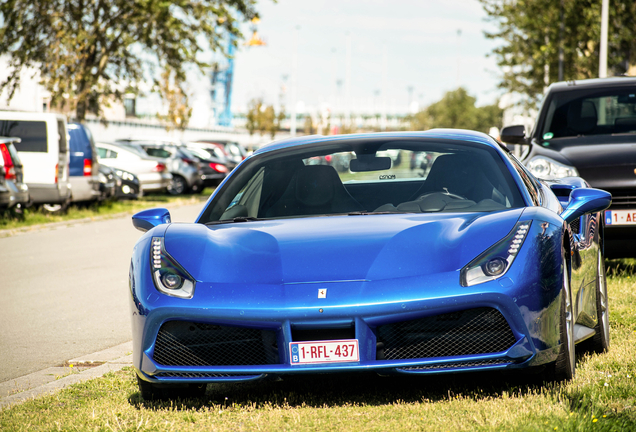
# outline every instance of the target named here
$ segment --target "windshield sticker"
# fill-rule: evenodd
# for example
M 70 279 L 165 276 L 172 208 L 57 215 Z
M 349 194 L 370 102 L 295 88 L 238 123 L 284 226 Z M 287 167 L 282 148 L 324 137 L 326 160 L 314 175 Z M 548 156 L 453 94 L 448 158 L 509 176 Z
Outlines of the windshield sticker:
M 543 135 L 543 139 L 546 140 L 552 139 L 554 136 L 555 135 L 551 132 L 548 132 Z
M 379 178 L 381 180 L 385 180 L 396 179 L 396 176 L 394 175 L 380 175 Z

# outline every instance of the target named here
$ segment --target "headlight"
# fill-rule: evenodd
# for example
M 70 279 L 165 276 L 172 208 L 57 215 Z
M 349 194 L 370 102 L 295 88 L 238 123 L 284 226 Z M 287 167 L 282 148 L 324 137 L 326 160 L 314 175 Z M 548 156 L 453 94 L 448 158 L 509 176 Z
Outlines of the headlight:
M 164 237 L 153 237 L 151 245 L 151 254 L 150 259 L 153 276 L 153 280 L 157 289 L 164 294 L 181 298 L 192 298 L 195 286 L 195 281 L 182 266 L 178 264 L 176 260 L 167 253 L 164 246 Z
M 128 172 L 121 170 L 116 170 L 115 173 L 124 180 L 130 181 L 134 181 L 135 178 L 134 175 L 129 172 Z
M 512 264 L 524 242 L 531 224 L 531 220 L 517 223 L 512 231 L 503 239 L 494 245 L 463 268 L 460 275 L 461 285 L 466 287 L 478 284 L 499 278 L 505 274 Z
M 560 178 L 574 176 L 579 176 L 579 174 L 575 167 L 559 163 L 553 159 L 542 156 L 534 156 L 526 165 L 530 172 L 537 177 L 545 179 L 556 178 Z

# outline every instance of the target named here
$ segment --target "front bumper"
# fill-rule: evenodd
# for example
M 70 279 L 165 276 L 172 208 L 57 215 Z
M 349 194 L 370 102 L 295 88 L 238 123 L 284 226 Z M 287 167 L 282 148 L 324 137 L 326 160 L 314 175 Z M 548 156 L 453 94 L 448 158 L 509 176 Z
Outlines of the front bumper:
M 375 371 L 382 374 L 419 374 L 519 368 L 553 362 L 558 352 L 558 329 L 552 324 L 557 322 L 558 296 L 542 307 L 528 302 L 527 286 L 516 285 L 508 278 L 482 284 L 478 292 L 466 293 L 466 289 L 458 286 L 456 272 L 444 276 L 438 283 L 455 288 L 430 291 L 444 294 L 386 302 L 350 303 L 334 293 L 367 292 L 370 299 L 378 298 L 377 293 L 387 292 L 396 281 L 366 281 L 333 283 L 329 288 L 334 294 L 331 301 L 312 305 L 316 286 L 223 287 L 233 293 L 234 300 L 214 301 L 211 287 L 197 283 L 198 294 L 208 292 L 196 301 L 171 298 L 155 292 L 140 297 L 135 295 L 138 284 L 153 283 L 140 275 L 132 280 L 133 293 L 132 302 L 134 354 L 133 363 L 142 379 L 158 382 L 211 382 L 252 380 L 274 375 L 363 371 Z M 291 365 L 289 346 L 291 341 L 339 339 L 357 339 L 359 344 L 359 362 Z M 216 331 L 247 335 L 230 340 L 200 337 L 203 333 Z M 424 281 L 411 278 L 398 283 L 421 285 Z M 408 330 L 413 323 L 428 323 L 419 331 Z M 254 290 L 261 291 L 260 301 L 236 299 L 254 299 Z M 227 352 L 227 361 L 219 360 L 218 350 Z M 206 343 L 209 354 L 203 355 L 197 350 Z M 441 322 L 443 332 L 431 329 Z M 420 348 L 428 343 L 433 349 Z M 471 324 L 466 327 L 466 313 Z

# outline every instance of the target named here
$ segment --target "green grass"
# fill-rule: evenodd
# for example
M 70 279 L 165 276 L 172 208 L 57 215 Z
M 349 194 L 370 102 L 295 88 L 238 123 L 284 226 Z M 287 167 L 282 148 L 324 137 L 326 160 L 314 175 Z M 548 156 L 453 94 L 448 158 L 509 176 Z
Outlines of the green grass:
M 133 370 L 127 369 L 87 382 L 71 386 L 53 395 L 35 399 L 0 411 L 0 431 L 40 430 L 123 431 L 141 430 L 268 431 L 414 431 L 627 431 L 636 430 L 636 260 L 616 260 L 608 262 L 608 277 L 611 312 L 611 350 L 603 354 L 583 354 L 578 360 L 576 378 L 570 382 L 542 385 L 527 374 L 504 375 L 499 373 L 444 375 L 424 377 L 382 377 L 364 374 L 301 376 L 280 381 L 209 385 L 205 398 L 158 402 L 147 402 L 140 398 Z
M 112 217 L 123 214 L 133 213 L 147 208 L 203 202 L 210 196 L 214 189 L 209 188 L 198 194 L 176 196 L 155 194 L 147 195 L 137 200 L 128 200 L 110 201 L 85 205 L 71 205 L 64 214 L 51 214 L 41 209 L 33 207 L 25 209 L 21 216 L 9 211 L 0 212 L 0 230 L 15 229 L 43 224 L 69 221 L 88 218 L 95 218 Z

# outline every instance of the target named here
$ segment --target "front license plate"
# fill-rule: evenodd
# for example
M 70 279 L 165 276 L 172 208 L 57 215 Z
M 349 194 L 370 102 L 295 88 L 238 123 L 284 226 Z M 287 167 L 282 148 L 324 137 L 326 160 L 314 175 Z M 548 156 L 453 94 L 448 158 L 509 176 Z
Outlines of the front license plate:
M 322 341 L 300 342 L 290 342 L 290 356 L 292 365 L 303 364 L 346 362 L 359 361 L 358 339 L 350 340 L 336 340 Z
M 634 210 L 614 210 L 605 212 L 605 219 L 606 225 L 636 225 L 636 209 Z

